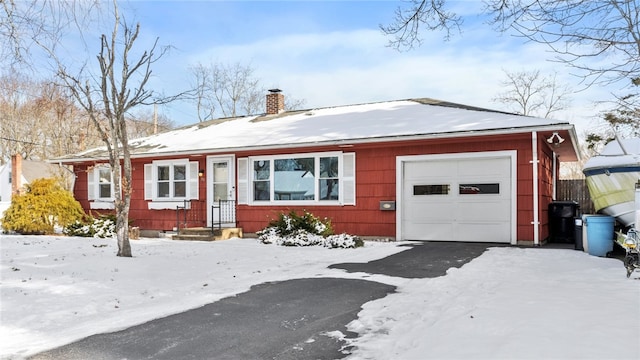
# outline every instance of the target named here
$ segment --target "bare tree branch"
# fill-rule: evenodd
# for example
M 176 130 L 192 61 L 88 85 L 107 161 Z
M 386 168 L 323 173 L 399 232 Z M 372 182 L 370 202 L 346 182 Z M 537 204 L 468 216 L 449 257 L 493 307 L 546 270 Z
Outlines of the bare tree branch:
M 462 24 L 462 18 L 454 13 L 450 12 L 445 9 L 446 4 L 445 0 L 405 0 L 406 7 L 399 6 L 395 11 L 395 17 L 393 22 L 389 25 L 380 25 L 380 28 L 385 34 L 394 36 L 388 45 L 399 50 L 406 49 L 411 49 L 422 44 L 421 30 L 426 30 L 430 31 L 441 30 L 445 32 L 444 40 L 448 40 L 451 36 L 452 31 L 459 31 Z
M 513 110 L 525 116 L 537 116 L 547 118 L 556 112 L 566 109 L 569 104 L 569 95 L 572 93 L 567 85 L 558 84 L 556 73 L 550 76 L 542 76 L 539 70 L 533 71 L 510 72 L 504 71 L 507 79 L 502 82 L 502 86 L 507 89 L 493 99 L 495 101 L 512 106 Z

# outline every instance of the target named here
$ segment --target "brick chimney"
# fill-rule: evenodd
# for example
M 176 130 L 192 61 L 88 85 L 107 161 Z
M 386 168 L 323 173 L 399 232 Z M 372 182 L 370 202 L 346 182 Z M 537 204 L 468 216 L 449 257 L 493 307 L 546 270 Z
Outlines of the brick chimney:
M 22 174 L 22 158 L 20 154 L 16 154 L 11 156 L 11 186 L 12 194 L 19 194 L 21 190 L 22 186 L 21 182 Z
M 270 89 L 268 94 L 266 96 L 266 115 L 275 115 L 280 113 L 284 111 L 284 95 L 282 94 L 280 89 Z

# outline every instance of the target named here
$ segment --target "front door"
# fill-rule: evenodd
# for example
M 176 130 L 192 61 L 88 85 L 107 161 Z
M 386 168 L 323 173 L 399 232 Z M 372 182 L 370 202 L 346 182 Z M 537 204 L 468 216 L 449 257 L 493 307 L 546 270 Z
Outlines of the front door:
M 235 177 L 233 156 L 218 156 L 214 157 L 208 157 L 207 162 L 207 200 L 208 218 L 207 222 L 208 226 L 212 226 L 212 219 L 215 226 L 222 220 L 224 226 L 235 226 L 235 211 L 233 211 L 233 219 L 230 218 L 230 211 L 235 208 L 235 203 L 232 201 L 235 200 Z

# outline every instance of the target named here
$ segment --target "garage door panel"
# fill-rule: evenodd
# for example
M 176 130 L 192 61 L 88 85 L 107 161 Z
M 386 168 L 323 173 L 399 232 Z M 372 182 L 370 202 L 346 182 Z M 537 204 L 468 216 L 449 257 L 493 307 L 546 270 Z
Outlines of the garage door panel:
M 407 239 L 416 240 L 429 240 L 450 241 L 454 240 L 452 236 L 454 232 L 453 224 L 449 222 L 432 222 L 428 223 L 421 223 L 417 224 L 413 223 L 407 227 L 409 230 L 406 235 Z
M 420 203 L 414 204 L 410 213 L 405 214 L 408 218 L 412 219 L 431 218 L 446 219 L 450 219 L 449 214 L 455 213 L 457 206 L 455 203 L 448 202 L 450 203 Z
M 430 178 L 449 178 L 457 173 L 458 170 L 457 165 L 446 161 L 431 161 L 427 163 L 422 162 L 408 163 L 405 167 L 405 179 L 411 181 L 415 179 Z
M 458 176 L 463 178 L 469 176 L 484 176 L 489 177 L 504 176 L 505 173 L 510 173 L 510 158 L 482 158 L 484 159 L 464 160 L 457 160 L 458 172 Z
M 458 237 L 460 241 L 479 242 L 509 242 L 504 239 L 510 239 L 510 233 L 508 230 L 508 224 L 504 223 L 497 223 L 493 224 L 487 223 L 461 223 L 458 227 Z
M 495 202 L 458 204 L 459 206 L 457 211 L 458 215 L 456 218 L 459 221 L 497 221 L 504 222 L 505 219 L 509 219 L 510 215 L 510 203 L 503 201 L 495 201 Z

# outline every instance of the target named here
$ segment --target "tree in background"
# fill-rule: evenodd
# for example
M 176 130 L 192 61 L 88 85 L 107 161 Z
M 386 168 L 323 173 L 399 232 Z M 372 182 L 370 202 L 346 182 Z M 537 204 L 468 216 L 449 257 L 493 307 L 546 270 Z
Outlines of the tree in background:
M 220 117 L 232 117 L 264 113 L 266 89 L 260 84 L 260 80 L 254 76 L 255 69 L 250 66 L 239 63 L 230 64 L 214 63 L 206 65 L 200 63 L 190 68 L 195 81 L 194 87 L 195 91 L 194 99 L 197 109 L 198 117 L 200 122 Z M 285 102 L 285 109 L 296 109 L 304 105 L 304 101 L 286 97 Z
M 514 111 L 525 116 L 535 116 L 544 118 L 548 118 L 554 113 L 566 109 L 569 104 L 569 97 L 571 93 L 569 87 L 558 82 L 556 74 L 546 76 L 542 76 L 539 70 L 527 71 L 512 72 L 504 71 L 506 78 L 501 83 L 506 90 L 495 97 L 494 101 L 502 103 L 506 105 Z
M 102 139 L 90 120 L 76 104 L 68 88 L 55 84 L 54 80 L 37 81 L 18 73 L 0 77 L 0 164 L 7 163 L 13 154 L 21 154 L 25 160 L 44 160 L 78 152 L 102 145 Z M 127 115 L 128 130 L 130 138 L 148 136 L 157 131 L 162 131 L 172 128 L 173 124 L 164 115 L 157 116 L 157 125 L 154 130 L 154 114 L 142 111 L 134 115 Z
M 99 145 L 99 139 L 89 125 L 86 118 L 82 118 L 79 111 L 75 106 L 68 91 L 50 81 L 37 81 L 16 73 L 5 76 L 0 76 L 0 137 L 4 140 L 0 142 L 0 163 L 7 162 L 12 154 L 20 154 L 26 159 L 41 160 L 80 151 L 85 146 L 95 146 Z

